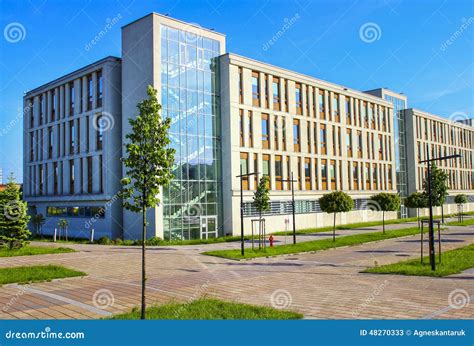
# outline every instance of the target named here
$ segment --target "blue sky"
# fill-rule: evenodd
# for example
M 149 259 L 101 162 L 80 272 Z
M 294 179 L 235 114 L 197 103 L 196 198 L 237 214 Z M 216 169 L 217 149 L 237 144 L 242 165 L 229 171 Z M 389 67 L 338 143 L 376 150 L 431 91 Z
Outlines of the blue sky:
M 121 26 L 154 11 L 227 34 L 227 51 L 246 56 L 360 90 L 386 87 L 409 95 L 409 106 L 447 117 L 461 114 L 474 115 L 474 16 L 473 1 L 432 1 L 383 0 L 375 1 L 309 1 L 305 0 L 269 1 L 142 1 L 124 0 L 116 1 L 0 0 L 0 93 L 0 163 L 5 175 L 11 171 L 22 181 L 22 122 L 20 118 L 24 92 L 108 55 L 120 56 L 120 34 Z M 119 19 L 109 32 L 90 50 L 85 46 L 114 18 Z M 6 34 L 12 23 L 21 23 L 20 37 Z M 285 31 L 271 44 L 267 43 L 280 31 Z M 367 36 L 360 30 L 368 26 Z

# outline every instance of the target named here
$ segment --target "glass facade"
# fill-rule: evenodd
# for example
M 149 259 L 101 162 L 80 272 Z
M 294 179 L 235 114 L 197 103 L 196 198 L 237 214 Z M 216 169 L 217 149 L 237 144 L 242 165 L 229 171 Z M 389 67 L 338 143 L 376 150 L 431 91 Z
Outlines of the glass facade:
M 216 59 L 220 54 L 220 43 L 212 39 L 162 25 L 161 30 L 161 98 L 163 116 L 172 119 L 170 134 L 172 146 L 176 151 L 173 172 L 175 176 L 169 187 L 163 190 L 163 230 L 165 239 L 194 239 L 222 235 L 221 184 L 220 116 L 219 111 L 218 68 Z M 216 226 L 209 226 L 208 219 L 213 223 L 217 220 L 217 232 L 210 234 L 208 230 Z
M 400 111 L 407 108 L 407 104 L 405 99 L 398 98 L 390 95 L 384 94 L 384 99 L 392 103 L 394 108 L 394 117 L 395 145 L 396 170 L 397 182 L 397 190 L 402 198 L 402 203 L 399 217 L 406 217 L 408 216 L 406 207 L 404 206 L 403 199 L 407 197 L 408 193 L 407 182 L 406 144 L 405 121 Z

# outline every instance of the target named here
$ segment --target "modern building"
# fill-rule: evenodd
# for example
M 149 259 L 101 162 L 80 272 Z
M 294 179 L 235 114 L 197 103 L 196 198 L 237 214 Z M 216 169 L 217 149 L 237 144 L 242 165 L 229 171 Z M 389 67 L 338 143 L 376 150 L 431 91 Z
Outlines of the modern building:
M 458 120 L 459 123 L 462 123 L 467 125 L 474 126 L 474 118 L 469 118 L 471 119 Z
M 268 232 L 285 230 L 291 213 L 291 184 L 283 180 L 294 179 L 297 229 L 329 225 L 333 219 L 320 210 L 318 199 L 327 192 L 341 190 L 349 193 L 356 201 L 355 210 L 338 217 L 341 223 L 378 219 L 382 216 L 369 197 L 383 191 L 405 195 L 413 191 L 408 167 L 415 167 L 413 149 L 418 137 L 411 138 L 409 120 L 406 97 L 384 89 L 363 92 L 226 52 L 226 39 L 223 34 L 153 13 L 122 27 L 122 58 L 108 57 L 33 90 L 25 95 L 24 167 L 25 195 L 32 212 L 46 215 L 45 232 L 52 233 L 60 218 L 68 218 L 70 235 L 87 237 L 94 228 L 97 236 L 119 237 L 135 239 L 141 237 L 141 217 L 123 210 L 118 195 L 120 180 L 127 172 L 120 162 L 130 128 L 128 119 L 137 116 L 137 103 L 145 98 L 148 84 L 157 89 L 163 115 L 172 119 L 170 134 L 172 146 L 176 151 L 173 181 L 160 195 L 161 203 L 148 214 L 148 235 L 171 239 L 211 238 L 240 232 L 240 171 L 259 174 L 242 180 L 243 188 L 245 232 L 251 233 L 251 223 L 257 214 L 252 202 L 259 176 L 266 175 L 270 178 L 271 210 L 265 214 Z M 458 175 L 453 192 L 464 191 L 473 197 L 472 185 L 458 183 L 472 177 L 472 132 L 465 131 L 462 136 L 470 136 L 470 146 L 462 148 L 471 158 L 462 166 L 455 163 L 449 168 Z M 398 217 L 396 211 L 387 217 Z M 464 129 L 468 126 L 452 125 Z
M 121 133 L 121 62 L 119 58 L 109 57 L 103 59 L 28 92 L 24 97 L 24 136 L 23 140 L 24 154 L 24 178 L 23 193 L 32 213 L 40 213 L 47 218 L 43 229 L 51 234 L 57 226 L 59 219 L 66 218 L 69 223 L 70 235 L 85 237 L 89 237 L 91 229 L 95 229 L 97 238 L 103 235 L 111 237 L 122 237 L 122 212 L 120 203 L 113 203 L 117 198 L 116 193 L 120 189 L 122 144 Z

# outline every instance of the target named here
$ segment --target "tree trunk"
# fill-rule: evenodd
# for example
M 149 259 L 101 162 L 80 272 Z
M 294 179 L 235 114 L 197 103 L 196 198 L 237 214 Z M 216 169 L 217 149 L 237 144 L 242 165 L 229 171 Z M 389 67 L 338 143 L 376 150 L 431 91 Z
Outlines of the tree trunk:
M 419 208 L 416 209 L 417 215 L 417 220 L 418 228 L 420 228 L 420 219 L 419 212 Z
M 444 222 L 444 211 L 443 204 L 441 204 L 441 208 L 442 218 L 442 222 L 444 225 L 445 220 Z
M 141 313 L 141 319 L 143 320 L 145 319 L 146 303 L 145 299 L 146 299 L 145 293 L 146 281 L 145 259 L 145 252 L 146 230 L 146 207 L 144 207 L 143 210 L 143 220 L 142 241 L 142 280 Z
M 382 211 L 383 219 L 383 234 L 385 234 L 385 230 L 384 215 L 384 211 Z
M 335 233 L 336 217 L 336 213 L 334 213 L 333 222 L 333 241 L 335 241 Z

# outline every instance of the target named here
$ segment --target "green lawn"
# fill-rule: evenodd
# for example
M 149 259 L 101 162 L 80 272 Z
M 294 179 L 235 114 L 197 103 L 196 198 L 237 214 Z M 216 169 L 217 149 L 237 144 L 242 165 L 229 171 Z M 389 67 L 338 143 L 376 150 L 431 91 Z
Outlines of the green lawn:
M 451 222 L 448 222 L 447 225 L 454 226 L 463 226 L 474 225 L 474 219 L 464 219 L 464 221 L 462 222 L 455 221 Z
M 187 303 L 170 303 L 159 306 L 153 306 L 146 309 L 146 319 L 152 319 L 175 320 L 263 320 L 265 319 L 278 320 L 302 319 L 303 315 L 295 312 L 284 310 L 280 310 L 269 307 L 257 306 L 246 304 L 231 302 L 227 302 L 215 299 L 203 298 Z M 140 309 L 134 308 L 131 312 L 112 316 L 110 319 L 131 320 L 140 319 Z
M 67 253 L 71 252 L 75 252 L 75 250 L 69 248 L 59 247 L 50 247 L 28 246 L 22 247 L 24 248 L 10 250 L 4 247 L 0 247 L 0 257 L 26 256 L 35 255 L 48 254 Z
M 257 250 L 245 249 L 245 257 L 241 257 L 241 249 L 229 250 L 220 250 L 204 252 L 203 254 L 208 255 L 231 259 L 238 259 L 264 257 L 305 252 L 310 252 L 324 250 L 337 247 L 348 246 L 370 242 L 412 235 L 419 234 L 420 230 L 417 227 L 388 231 L 384 234 L 380 232 L 365 233 L 361 234 L 337 237 L 335 242 L 333 242 L 332 238 L 310 241 L 287 245 L 280 245 L 273 247 L 267 247 L 266 250 Z
M 432 271 L 429 262 L 429 257 L 424 257 L 424 264 L 421 264 L 420 258 L 395 263 L 378 267 L 375 267 L 364 270 L 365 273 L 390 274 L 424 276 L 441 277 L 459 273 L 467 269 L 474 267 L 474 244 L 457 249 L 448 251 L 442 253 L 442 263 L 436 265 L 436 271 Z M 436 256 L 436 260 L 438 261 L 438 256 Z
M 0 285 L 12 283 L 25 283 L 43 281 L 49 281 L 54 279 L 70 277 L 85 276 L 86 274 L 82 272 L 55 265 L 38 265 L 36 266 L 25 266 L 5 268 L 0 268 Z

